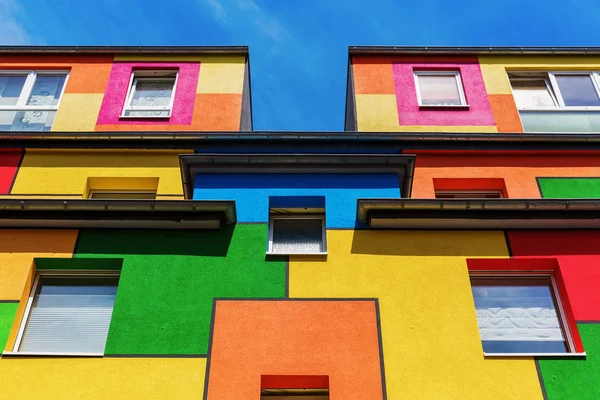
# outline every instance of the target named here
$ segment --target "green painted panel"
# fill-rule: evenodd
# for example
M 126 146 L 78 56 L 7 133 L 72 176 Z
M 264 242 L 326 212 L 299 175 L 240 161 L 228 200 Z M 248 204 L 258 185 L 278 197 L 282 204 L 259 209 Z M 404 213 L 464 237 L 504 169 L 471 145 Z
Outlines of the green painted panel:
M 80 232 L 75 257 L 124 258 L 105 354 L 207 354 L 213 297 L 265 298 L 283 298 L 285 294 L 285 263 L 282 259 L 265 261 L 266 224 L 253 224 L 213 231 L 111 231 L 93 230 Z
M 539 363 L 545 387 L 549 400 L 596 399 L 600 399 L 600 386 L 598 383 L 598 376 L 600 376 L 600 324 L 578 324 L 579 330 L 587 356 L 586 359 L 577 359 L 559 358 L 547 360 L 541 359 Z
M 597 124 L 600 113 L 596 111 L 595 112 L 575 111 L 570 112 L 564 111 L 519 111 L 523 128 L 525 132 L 546 132 L 550 133 L 555 132 L 600 132 L 600 126 Z
M 538 180 L 541 192 L 543 198 L 600 198 L 600 178 L 538 178 Z
M 0 353 L 4 349 L 11 329 L 13 325 L 16 313 L 19 303 L 6 303 L 2 302 L 4 303 L 0 303 Z
M 123 258 L 103 258 L 105 259 L 97 258 L 35 258 L 34 261 L 37 269 L 75 270 L 104 270 L 117 271 L 122 269 Z

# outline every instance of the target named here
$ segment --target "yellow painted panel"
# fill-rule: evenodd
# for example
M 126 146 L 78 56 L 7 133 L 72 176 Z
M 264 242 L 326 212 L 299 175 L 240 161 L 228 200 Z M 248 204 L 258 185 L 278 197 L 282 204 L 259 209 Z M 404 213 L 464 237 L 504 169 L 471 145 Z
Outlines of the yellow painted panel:
M 145 400 L 154 399 L 160 400 L 201 399 L 203 396 L 206 359 L 184 358 L 62 358 L 33 358 L 29 359 L 13 358 L 2 358 L 0 362 L 0 375 L 4 384 L 0 385 L 0 399 L 53 400 L 72 400 L 141 399 Z
M 328 256 L 326 261 L 306 261 L 298 257 L 290 256 L 290 297 L 379 298 L 381 325 L 388 400 L 413 399 L 457 399 L 521 399 L 526 400 L 543 399 L 533 358 L 508 359 L 484 359 L 466 263 L 467 257 L 508 257 L 503 232 L 367 231 L 353 231 L 329 230 L 328 235 Z
M 27 278 L 35 257 L 62 257 L 71 258 L 77 236 L 77 231 L 71 230 L 0 230 L 0 300 L 21 300 Z
M 360 131 L 394 131 L 399 127 L 396 94 L 378 94 L 374 95 L 360 94 L 355 94 L 358 129 Z
M 480 56 L 479 60 L 484 80 L 488 94 L 512 94 L 506 70 L 600 70 L 600 57 L 575 57 L 547 56 L 543 57 L 517 56 L 510 57 Z
M 158 186 L 159 178 L 147 177 L 88 177 L 85 193 L 85 197 L 89 197 L 89 192 L 96 190 L 112 190 L 125 191 L 129 190 L 140 191 L 156 192 Z
M 241 56 L 230 56 L 228 57 L 216 57 L 207 59 L 201 63 L 198 83 L 197 88 L 197 93 L 214 94 L 224 93 L 237 94 L 241 94 L 243 90 L 245 61 L 245 57 Z
M 396 94 L 356 94 L 356 103 L 358 130 L 368 132 L 465 132 L 498 133 L 497 127 L 493 126 L 420 126 L 399 125 L 396 97 Z
M 77 151 L 28 150 L 25 154 L 14 184 L 11 194 L 55 194 L 84 195 L 88 177 L 105 177 L 158 178 L 158 195 L 165 195 L 169 194 L 182 195 L 181 175 L 178 155 L 187 152 L 179 150 L 170 152 L 158 151 L 129 151 L 125 152 L 111 151 L 89 151 L 85 150 Z
M 100 93 L 64 93 L 61 101 L 51 129 L 53 131 L 94 131 L 104 94 Z

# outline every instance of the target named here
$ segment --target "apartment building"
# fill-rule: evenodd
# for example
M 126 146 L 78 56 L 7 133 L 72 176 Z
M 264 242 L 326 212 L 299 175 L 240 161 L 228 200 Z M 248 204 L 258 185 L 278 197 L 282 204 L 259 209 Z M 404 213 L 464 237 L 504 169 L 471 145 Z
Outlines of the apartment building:
M 81 398 L 249 400 L 548 399 L 598 399 L 596 352 L 600 352 L 600 247 L 600 131 L 600 48 L 464 48 L 350 47 L 344 132 L 252 132 L 249 50 L 244 47 L 0 47 L 0 346 L 0 398 L 49 399 Z

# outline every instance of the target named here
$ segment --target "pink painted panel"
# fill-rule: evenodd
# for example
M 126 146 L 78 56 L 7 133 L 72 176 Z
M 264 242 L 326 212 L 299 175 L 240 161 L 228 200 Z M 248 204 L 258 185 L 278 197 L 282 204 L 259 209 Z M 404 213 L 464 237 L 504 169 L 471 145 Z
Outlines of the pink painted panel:
M 464 63 L 393 63 L 393 71 L 398 111 L 399 124 L 411 126 L 415 125 L 436 126 L 494 126 L 495 122 L 485 87 L 479 64 L 475 62 L 466 62 Z M 468 110 L 460 109 L 447 110 L 441 109 L 419 109 L 413 73 L 416 70 L 449 70 L 454 71 L 459 70 L 463 84 L 467 102 L 470 106 Z
M 176 125 L 189 125 L 192 121 L 193 112 L 200 65 L 199 63 L 125 63 L 115 62 L 112 67 L 107 86 L 97 121 L 97 125 L 109 124 L 130 125 Z M 133 69 L 178 69 L 179 73 L 171 118 L 166 119 L 138 118 L 120 118 L 129 87 L 131 74 Z

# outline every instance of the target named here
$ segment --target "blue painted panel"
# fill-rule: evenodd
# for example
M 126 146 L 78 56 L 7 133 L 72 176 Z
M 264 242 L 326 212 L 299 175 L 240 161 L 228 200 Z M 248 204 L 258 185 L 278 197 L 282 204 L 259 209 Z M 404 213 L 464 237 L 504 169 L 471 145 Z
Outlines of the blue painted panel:
M 235 200 L 238 222 L 268 222 L 269 196 L 325 196 L 326 202 L 326 223 L 328 228 L 354 228 L 356 221 L 357 198 L 400 198 L 399 178 L 397 174 L 390 173 L 384 174 L 336 174 L 197 174 L 195 179 L 193 199 L 204 200 Z

